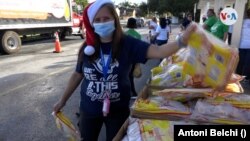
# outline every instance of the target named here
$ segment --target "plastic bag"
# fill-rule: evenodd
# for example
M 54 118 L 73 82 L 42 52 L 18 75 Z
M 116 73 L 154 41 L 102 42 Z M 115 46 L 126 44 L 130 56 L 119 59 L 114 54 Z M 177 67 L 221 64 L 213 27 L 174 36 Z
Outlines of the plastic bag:
M 151 86 L 152 85 L 158 86 L 171 87 L 183 87 L 188 79 L 187 80 L 187 75 L 183 74 L 183 68 L 181 64 L 173 64 L 163 67 L 157 67 L 151 70 L 152 74 Z
M 149 97 L 149 98 L 145 100 L 141 99 L 137 99 L 134 103 L 132 107 L 132 110 L 139 112 L 151 113 L 153 117 L 154 116 L 156 116 L 153 114 L 163 114 L 163 113 L 184 115 L 188 115 L 190 114 L 190 110 L 188 107 L 177 101 L 167 100 L 161 97 Z
M 63 132 L 65 136 L 70 140 L 68 141 L 76 141 L 80 140 L 80 135 L 76 128 L 74 126 L 68 118 L 61 112 L 55 113 L 53 111 L 52 115 L 54 116 L 56 124 L 58 129 Z
M 168 131 L 170 130 L 170 121 L 164 120 L 157 120 L 141 119 L 139 121 L 141 136 L 143 140 L 144 141 L 173 141 L 173 135 L 171 135 L 169 134 L 173 132 Z
M 193 120 L 206 122 L 222 124 L 244 124 L 249 123 L 249 120 L 248 120 L 244 111 L 231 105 L 231 104 L 223 102 L 219 104 L 214 104 L 210 101 L 204 100 L 199 100 L 196 104 L 191 116 L 189 117 Z
M 187 88 L 183 88 L 179 89 L 166 89 L 159 91 L 157 91 L 153 92 L 153 95 L 156 95 L 164 97 L 166 99 L 170 100 L 174 100 L 183 102 L 191 100 L 197 98 L 203 98 L 207 96 L 210 96 L 213 90 L 209 88 L 205 89 L 201 89 Z
M 233 47 L 230 47 L 226 44 L 212 35 L 206 32 L 200 27 L 199 27 L 196 32 L 191 35 L 188 41 L 188 43 L 190 50 L 190 55 L 185 59 L 183 67 L 183 72 L 187 73 L 193 77 L 198 76 L 202 81 L 203 85 L 218 89 L 223 89 L 228 82 L 238 63 L 239 58 L 238 55 L 238 49 Z

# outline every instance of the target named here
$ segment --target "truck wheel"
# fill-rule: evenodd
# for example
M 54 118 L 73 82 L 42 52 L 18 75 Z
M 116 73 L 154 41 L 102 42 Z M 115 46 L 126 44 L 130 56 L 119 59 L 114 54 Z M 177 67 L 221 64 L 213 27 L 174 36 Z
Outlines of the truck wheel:
M 19 36 L 16 32 L 12 31 L 7 31 L 3 33 L 0 37 L 1 41 L 0 48 L 1 52 L 5 53 L 6 54 L 10 54 L 17 53 L 21 48 L 21 40 Z
M 61 40 L 65 40 L 66 35 L 63 31 L 63 33 L 59 34 L 59 39 Z

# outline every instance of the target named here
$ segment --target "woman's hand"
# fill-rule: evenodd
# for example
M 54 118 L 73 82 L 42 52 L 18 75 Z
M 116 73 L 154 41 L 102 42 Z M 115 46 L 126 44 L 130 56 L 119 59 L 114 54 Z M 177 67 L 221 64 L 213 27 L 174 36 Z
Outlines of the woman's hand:
M 66 103 L 61 100 L 58 101 L 58 102 L 54 104 L 53 109 L 54 112 L 56 113 L 60 111 L 65 105 L 65 104 Z
M 196 31 L 198 25 L 192 22 L 191 24 L 190 22 L 190 24 L 183 33 L 183 37 L 182 42 L 185 46 L 186 45 L 188 44 L 188 40 L 190 37 L 192 33 Z

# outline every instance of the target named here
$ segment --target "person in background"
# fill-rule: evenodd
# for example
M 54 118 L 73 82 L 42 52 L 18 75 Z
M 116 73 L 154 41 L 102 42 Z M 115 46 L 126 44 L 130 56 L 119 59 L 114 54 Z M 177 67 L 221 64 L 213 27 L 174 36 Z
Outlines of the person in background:
M 127 29 L 126 34 L 131 36 L 137 39 L 141 40 L 141 35 L 134 29 L 137 28 L 136 19 L 134 18 L 129 18 L 127 22 L 127 26 L 128 30 Z M 130 81 L 132 94 L 133 97 L 137 96 L 137 94 L 134 83 L 134 78 L 133 74 L 135 67 L 136 64 L 133 64 L 131 70 L 129 74 Z
M 208 9 L 207 12 L 207 20 L 203 23 L 202 27 L 208 31 L 210 32 L 211 27 L 217 22 L 217 18 L 213 9 Z
M 228 31 L 228 45 L 231 45 L 231 41 L 233 28 L 233 25 L 230 25 Z
M 139 32 L 138 32 L 134 29 L 137 28 L 136 19 L 134 18 L 129 18 L 127 22 L 127 26 L 128 30 L 127 29 L 126 34 L 132 36 L 133 37 L 141 40 L 141 34 L 140 36 Z
M 148 26 L 150 30 L 149 32 L 149 36 L 150 42 L 151 44 L 155 44 L 156 38 L 155 39 L 156 30 L 157 26 L 158 26 L 156 17 L 154 17 L 150 20 L 152 21 L 149 21 Z
M 246 12 L 246 16 L 247 16 L 243 21 L 242 29 L 241 34 L 240 44 L 239 49 L 239 62 L 236 71 L 236 73 L 242 75 L 246 76 L 246 80 L 248 80 L 249 82 L 250 76 L 250 10 L 249 8 Z
M 187 28 L 192 21 L 192 17 L 193 18 L 191 13 L 188 13 L 186 17 L 184 19 L 181 25 L 181 29 L 184 30 Z
M 172 24 L 170 17 L 167 17 L 166 20 L 167 26 L 169 27 L 170 31 L 169 33 L 172 33 L 171 23 Z
M 170 30 L 169 26 L 167 26 L 166 18 L 160 18 L 160 22 L 158 26 L 157 25 L 156 33 L 155 37 L 156 35 L 156 44 L 160 46 L 160 45 L 165 44 L 168 42 L 169 34 Z
M 222 23 L 222 21 L 220 19 L 220 13 L 223 9 L 224 8 L 220 8 L 218 12 L 218 18 L 215 24 L 211 27 L 210 31 L 213 35 L 222 40 L 225 41 L 227 40 L 228 30 L 229 26 Z
M 77 87 L 81 84 L 80 99 L 80 110 L 79 127 L 82 140 L 87 141 L 97 141 L 102 125 L 104 124 L 106 131 L 106 140 L 111 141 L 117 133 L 130 114 L 130 108 L 131 88 L 129 74 L 132 65 L 136 63 L 145 63 L 149 59 L 159 59 L 167 57 L 175 53 L 180 49 L 187 46 L 187 43 L 190 36 L 197 28 L 196 23 L 188 27 L 183 34 L 177 40 L 170 43 L 159 46 L 134 38 L 123 33 L 118 15 L 117 15 L 114 4 L 111 0 L 96 0 L 95 2 L 91 3 L 84 9 L 83 16 L 83 20 L 86 30 L 86 39 L 80 49 L 78 56 L 76 67 L 69 80 L 64 93 L 54 105 L 53 110 L 56 113 L 60 111 L 65 105 Z

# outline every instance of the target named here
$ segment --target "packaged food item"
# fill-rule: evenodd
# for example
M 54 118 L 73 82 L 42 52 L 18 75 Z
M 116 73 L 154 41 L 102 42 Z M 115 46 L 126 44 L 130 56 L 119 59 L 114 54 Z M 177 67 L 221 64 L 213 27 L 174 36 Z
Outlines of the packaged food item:
M 53 111 L 52 115 L 54 116 L 56 124 L 58 129 L 64 133 L 64 134 L 68 139 L 68 141 L 79 141 L 80 139 L 80 135 L 78 131 L 67 117 L 61 112 L 55 113 Z
M 244 93 L 244 89 L 243 88 L 239 82 L 234 82 L 236 83 L 231 83 L 227 84 L 224 90 L 224 92 L 235 93 Z
M 220 92 L 217 97 L 211 98 L 207 98 L 207 100 L 206 101 L 212 104 L 217 105 L 224 103 L 226 103 L 230 104 L 235 107 L 240 108 L 245 108 L 250 109 L 250 95 L 246 94 L 241 94 L 229 93 L 221 95 L 220 96 Z
M 200 27 L 199 27 L 196 32 L 191 35 L 188 42 L 188 45 L 190 49 L 190 53 L 186 59 L 185 59 L 183 67 L 183 72 L 187 73 L 193 77 L 199 76 L 200 79 L 202 79 L 202 85 L 207 86 L 218 89 L 223 89 L 226 85 L 230 79 L 238 63 L 239 58 L 238 55 L 238 49 L 233 47 L 229 47 L 229 46 L 212 35 L 206 32 Z
M 172 64 L 183 62 L 185 59 L 189 54 L 189 48 L 183 48 L 179 50 L 176 52 L 176 53 L 171 56 L 170 55 L 172 62 Z
M 192 116 L 191 114 L 190 119 L 201 122 L 206 122 L 218 124 L 249 124 L 250 120 L 249 122 L 248 116 L 246 116 L 246 111 L 238 108 L 228 103 L 224 102 L 214 104 L 213 102 L 206 100 L 198 100 L 193 111 L 192 112 Z
M 131 118 L 130 116 L 129 120 L 129 124 L 127 130 L 127 137 L 128 141 L 142 141 L 140 129 L 139 123 L 139 119 L 135 118 Z
M 188 80 L 188 76 L 187 76 L 183 73 L 183 69 L 182 64 L 181 64 L 177 63 L 179 64 L 173 64 L 163 67 L 157 67 L 152 69 L 151 72 L 152 72 L 151 85 L 161 86 L 168 87 L 182 87 L 184 86 L 186 81 Z
M 157 91 L 153 92 L 153 95 L 161 96 L 165 98 L 166 99 L 170 100 L 174 100 L 184 102 L 194 99 L 199 98 L 203 98 L 207 96 L 211 96 L 211 93 L 214 91 L 210 88 L 205 88 L 201 89 L 193 88 L 173 88 L 171 89 L 166 89 L 159 91 Z
M 157 120 L 141 119 L 139 121 L 141 136 L 143 140 L 144 141 L 173 141 L 173 135 L 171 135 L 169 134 L 173 132 L 168 131 L 170 130 L 170 121 L 164 120 Z
M 150 97 L 147 99 L 146 100 L 142 99 L 137 99 L 134 103 L 132 107 L 133 110 L 140 112 L 145 112 L 154 114 L 161 113 L 175 114 L 184 115 L 189 115 L 190 113 L 190 109 L 186 106 L 182 104 L 183 103 L 177 101 L 167 100 L 161 97 L 157 97 L 159 96 L 155 97 Z

